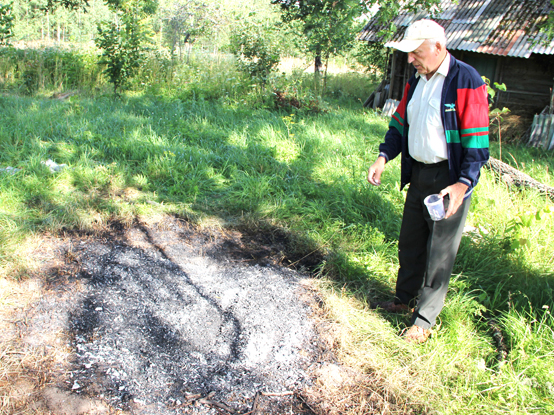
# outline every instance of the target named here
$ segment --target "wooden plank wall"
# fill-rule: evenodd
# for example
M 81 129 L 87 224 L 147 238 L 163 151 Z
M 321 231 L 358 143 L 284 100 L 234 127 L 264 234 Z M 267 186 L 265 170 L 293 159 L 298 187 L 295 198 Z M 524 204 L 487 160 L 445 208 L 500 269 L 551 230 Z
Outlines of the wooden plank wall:
M 498 94 L 497 106 L 502 107 L 507 107 L 513 110 L 525 109 L 530 112 L 539 113 L 550 103 L 551 89 L 554 83 L 554 57 L 545 55 L 532 55 L 529 59 L 519 58 L 511 58 L 505 57 L 502 61 L 502 67 L 500 71 L 500 78 L 499 83 L 505 83 L 507 88 L 507 92 Z

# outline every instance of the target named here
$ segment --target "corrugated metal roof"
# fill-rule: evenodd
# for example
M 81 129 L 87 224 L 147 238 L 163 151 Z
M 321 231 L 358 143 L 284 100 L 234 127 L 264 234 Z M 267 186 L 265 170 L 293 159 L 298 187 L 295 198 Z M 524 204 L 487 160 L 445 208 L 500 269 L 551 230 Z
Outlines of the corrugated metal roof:
M 540 33 L 540 24 L 544 22 L 548 15 L 554 8 L 549 0 L 459 0 L 458 5 L 451 0 L 442 0 L 442 11 L 435 20 L 445 28 L 448 48 L 452 50 L 463 50 L 495 55 L 527 58 L 533 53 L 553 55 L 554 51 L 554 41 L 546 45 L 541 42 L 545 39 L 545 35 Z M 412 22 L 429 16 L 424 12 L 397 16 L 392 22 L 398 29 L 391 40 L 397 41 L 403 38 L 406 27 Z M 383 28 L 378 25 L 378 16 L 375 16 L 365 27 L 359 36 L 360 40 L 374 42 L 380 40 L 379 31 Z

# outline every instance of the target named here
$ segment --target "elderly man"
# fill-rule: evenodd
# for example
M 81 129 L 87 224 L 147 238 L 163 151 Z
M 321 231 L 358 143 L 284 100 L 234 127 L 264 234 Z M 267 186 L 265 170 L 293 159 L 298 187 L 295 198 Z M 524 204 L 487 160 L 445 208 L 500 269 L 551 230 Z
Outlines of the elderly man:
M 405 333 L 405 339 L 410 342 L 419 343 L 426 341 L 443 306 L 456 254 L 458 249 L 470 203 L 471 194 L 479 179 L 480 169 L 488 160 L 488 103 L 486 86 L 475 69 L 451 56 L 446 49 L 446 39 L 443 27 L 430 20 L 418 20 L 406 29 L 404 40 L 387 44 L 408 54 L 408 61 L 417 71 L 408 81 L 401 101 L 391 120 L 384 142 L 380 145 L 378 158 L 369 169 L 367 180 L 377 187 L 387 162 L 401 154 L 401 189 L 409 183 L 399 239 L 399 268 L 394 301 L 373 304 L 389 312 L 407 312 L 413 310 L 411 326 Z M 430 194 L 438 194 L 443 199 L 446 211 L 445 219 L 438 221 L 432 220 L 423 201 Z

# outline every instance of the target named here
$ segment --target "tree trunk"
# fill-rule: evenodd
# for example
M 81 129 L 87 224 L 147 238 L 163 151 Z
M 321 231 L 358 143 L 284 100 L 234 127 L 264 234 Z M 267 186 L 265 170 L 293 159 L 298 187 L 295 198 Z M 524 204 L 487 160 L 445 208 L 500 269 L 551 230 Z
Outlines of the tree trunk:
M 171 41 L 171 56 L 173 56 L 175 52 L 177 41 L 176 37 L 174 36 L 172 36 Z
M 186 48 L 187 56 L 187 58 L 186 63 L 189 64 L 190 62 L 190 55 L 192 44 L 191 46 L 190 39 L 190 33 L 187 33 L 185 37 L 184 43 Z
M 328 53 L 326 54 L 325 65 L 324 77 L 323 88 L 323 94 L 325 94 L 327 85 L 327 81 L 328 67 L 330 54 Z
M 314 68 L 314 73 L 318 73 L 321 71 L 322 63 L 320 51 L 319 53 L 318 51 L 315 57 Z
M 49 41 L 51 40 L 50 35 L 50 16 L 49 12 L 46 13 L 47 21 L 46 27 L 47 31 L 47 40 Z

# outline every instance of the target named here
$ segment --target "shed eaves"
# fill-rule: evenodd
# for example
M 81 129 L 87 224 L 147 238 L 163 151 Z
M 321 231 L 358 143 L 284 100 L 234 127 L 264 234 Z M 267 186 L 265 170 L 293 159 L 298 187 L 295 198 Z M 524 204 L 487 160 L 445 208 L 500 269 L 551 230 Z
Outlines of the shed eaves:
M 442 11 L 435 20 L 445 28 L 449 49 L 470 51 L 495 55 L 528 58 L 532 53 L 545 54 L 554 54 L 554 41 L 544 45 L 545 35 L 540 32 L 540 25 L 554 9 L 549 0 L 460 0 L 458 4 L 454 3 L 450 0 L 442 0 Z M 407 14 L 398 16 L 392 21 L 398 29 L 391 40 L 397 41 L 403 38 L 406 27 L 414 21 L 429 16 L 425 13 L 421 12 L 415 14 Z M 378 16 L 374 16 L 359 35 L 360 40 L 374 42 L 380 40 L 378 33 L 383 28 L 378 25 Z

